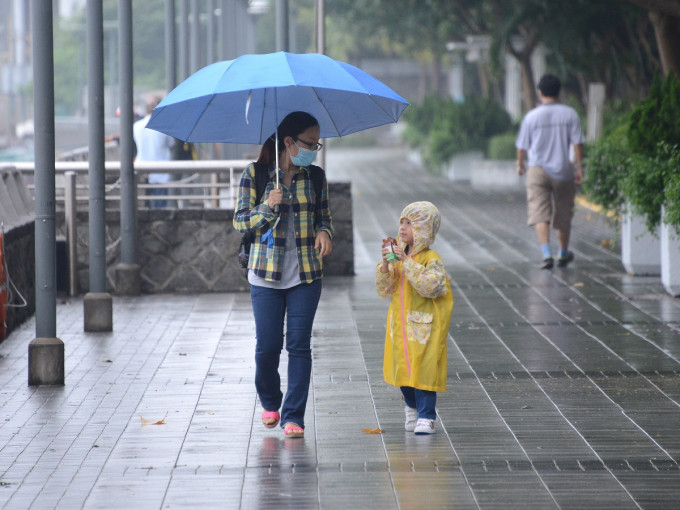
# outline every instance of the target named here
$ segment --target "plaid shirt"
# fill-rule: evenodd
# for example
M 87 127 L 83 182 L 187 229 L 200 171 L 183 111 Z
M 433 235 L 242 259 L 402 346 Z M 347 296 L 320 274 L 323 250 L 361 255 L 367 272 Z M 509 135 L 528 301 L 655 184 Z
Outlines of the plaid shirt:
M 270 191 L 275 188 L 276 179 L 273 167 L 269 169 L 269 179 L 261 203 L 256 206 L 255 168 L 252 163 L 243 173 L 240 181 L 237 206 L 232 225 L 240 232 L 254 230 L 255 238 L 251 246 L 248 268 L 254 271 L 257 276 L 272 281 L 280 281 L 286 242 L 288 215 L 293 213 L 296 236 L 297 254 L 301 282 L 309 283 L 322 277 L 323 262 L 314 248 L 317 233 L 323 230 L 327 231 L 332 240 L 333 230 L 328 197 L 328 185 L 324 175 L 321 197 L 320 216 L 314 221 L 316 200 L 314 187 L 306 167 L 300 168 L 288 187 L 283 182 L 282 171 L 279 178 L 283 193 L 283 202 L 280 206 L 280 220 L 273 232 L 273 247 L 269 250 L 267 241 L 262 242 L 262 236 L 275 224 L 277 216 L 266 203 Z

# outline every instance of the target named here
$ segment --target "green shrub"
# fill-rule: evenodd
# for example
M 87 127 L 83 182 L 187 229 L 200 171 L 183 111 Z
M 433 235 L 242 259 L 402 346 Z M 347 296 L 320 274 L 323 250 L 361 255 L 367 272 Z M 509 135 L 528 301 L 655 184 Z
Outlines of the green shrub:
M 611 129 L 609 134 L 600 140 L 586 146 L 584 191 L 589 200 L 609 210 L 620 211 L 625 202 L 629 204 L 634 213 L 644 216 L 646 225 L 650 232 L 655 232 L 661 221 L 661 211 L 664 206 L 664 220 L 680 232 L 680 158 L 678 147 L 680 143 L 680 83 L 674 75 L 670 74 L 665 80 L 655 75 L 648 97 L 636 105 L 629 116 L 617 115 L 618 127 Z
M 442 115 L 442 110 L 450 102 L 442 99 L 436 96 L 427 96 L 420 105 L 413 104 L 405 110 L 403 117 L 407 124 L 402 137 L 413 147 L 420 148 L 427 144 L 430 132 L 434 130 L 436 125 L 441 121 L 439 119 Z
M 356 148 L 361 147 L 368 147 L 375 146 L 377 142 L 376 136 L 374 132 L 359 132 L 339 137 L 327 138 L 324 143 L 331 147 L 335 148 L 346 147 L 352 147 Z
M 516 157 L 517 150 L 515 145 L 517 137 L 517 133 L 514 131 L 490 137 L 488 144 L 487 157 L 492 160 L 514 160 Z
M 627 124 L 622 124 L 620 128 L 608 136 L 588 145 L 585 150 L 583 191 L 589 201 L 601 206 L 608 211 L 619 212 L 625 200 L 622 188 L 622 182 L 629 169 L 631 160 L 626 138 Z
M 646 226 L 650 232 L 654 233 L 661 221 L 661 208 L 664 203 L 664 179 L 662 167 L 662 160 L 657 156 L 651 157 L 639 154 L 631 154 L 629 167 L 620 185 L 627 202 L 631 207 L 634 213 L 645 217 Z
M 663 83 L 658 73 L 654 78 L 648 97 L 637 104 L 630 117 L 630 126 L 628 132 L 628 140 L 631 153 L 654 157 L 659 149 L 659 143 L 675 144 L 680 143 L 680 83 L 674 73 L 669 73 Z
M 672 148 L 680 143 L 680 83 L 674 74 L 670 73 L 662 83 L 660 76 L 656 75 L 647 98 L 637 104 L 631 115 L 628 133 L 628 139 L 631 156 L 631 161 L 621 186 L 626 199 L 631 205 L 634 212 L 645 216 L 646 224 L 650 232 L 654 232 L 661 221 L 661 206 L 674 211 L 674 205 L 664 192 L 670 180 L 679 170 Z M 680 227 L 680 223 L 668 222 L 675 227 Z M 669 218 L 676 216 L 673 211 Z
M 674 227 L 677 234 L 680 235 L 680 145 L 671 146 L 665 143 L 661 149 L 661 156 L 664 160 L 664 173 L 666 180 L 664 206 L 664 222 Z
M 475 97 L 468 98 L 464 103 L 457 103 L 449 99 L 444 99 L 434 96 L 428 96 L 421 105 L 412 105 L 405 113 L 405 119 L 408 124 L 403 137 L 410 145 L 421 149 L 424 162 L 428 168 L 433 169 L 447 163 L 456 154 L 473 150 L 486 151 L 488 140 L 493 136 L 508 131 L 512 124 L 510 117 L 504 109 L 494 101 Z

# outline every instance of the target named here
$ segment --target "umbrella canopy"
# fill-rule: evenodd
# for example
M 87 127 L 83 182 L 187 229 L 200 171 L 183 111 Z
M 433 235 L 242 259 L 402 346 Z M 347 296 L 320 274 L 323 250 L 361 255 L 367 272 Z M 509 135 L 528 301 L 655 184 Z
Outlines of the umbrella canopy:
M 261 144 L 274 133 L 278 125 L 289 112 L 304 111 L 314 116 L 319 122 L 322 138 L 342 136 L 384 124 L 396 122 L 409 103 L 380 81 L 356 67 L 320 54 L 277 53 L 244 55 L 233 60 L 214 63 L 196 72 L 172 90 L 155 109 L 147 126 L 186 142 L 213 142 Z

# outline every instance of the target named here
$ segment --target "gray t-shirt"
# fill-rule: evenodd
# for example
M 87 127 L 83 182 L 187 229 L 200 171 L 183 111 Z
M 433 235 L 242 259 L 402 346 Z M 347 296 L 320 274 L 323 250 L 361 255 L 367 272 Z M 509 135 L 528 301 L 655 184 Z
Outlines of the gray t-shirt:
M 293 213 L 287 213 L 287 229 L 285 250 L 282 269 L 281 280 L 277 282 L 266 280 L 258 276 L 252 271 L 248 270 L 248 282 L 252 285 L 270 288 L 283 289 L 291 288 L 301 283 L 298 264 L 294 217 Z
M 579 117 L 574 109 L 560 103 L 546 103 L 539 106 L 529 112 L 522 122 L 516 143 L 517 148 L 528 152 L 528 166 L 541 166 L 552 178 L 562 181 L 573 180 L 574 170 L 569 157 L 569 150 L 571 145 L 583 144 L 584 140 Z

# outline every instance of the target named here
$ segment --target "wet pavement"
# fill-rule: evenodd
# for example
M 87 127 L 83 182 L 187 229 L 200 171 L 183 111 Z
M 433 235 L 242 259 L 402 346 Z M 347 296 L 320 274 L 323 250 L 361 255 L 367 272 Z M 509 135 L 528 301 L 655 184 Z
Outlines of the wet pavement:
M 27 387 L 27 350 L 36 328 L 30 320 L 0 345 L 0 506 L 4 508 L 239 508 L 358 509 L 679 508 L 680 496 L 680 301 L 665 294 L 659 278 L 626 276 L 615 246 L 616 228 L 581 206 L 576 214 L 572 244 L 577 259 L 568 269 L 537 270 L 540 253 L 533 231 L 525 226 L 525 195 L 518 189 L 475 189 L 426 174 L 398 150 L 337 150 L 326 156 L 330 180 L 351 180 L 354 200 L 355 277 L 327 278 L 313 333 L 313 379 L 304 440 L 284 439 L 282 431 L 263 428 L 254 388 L 254 326 L 248 293 L 114 297 L 114 333 L 83 333 L 82 299 L 67 300 L 58 305 L 58 333 L 67 350 L 65 387 Z M 416 436 L 403 430 L 403 403 L 398 390 L 382 381 L 382 351 L 387 304 L 374 291 L 373 269 L 380 256 L 380 238 L 395 234 L 399 213 L 408 202 L 429 199 L 441 209 L 443 220 L 435 247 L 441 254 L 452 277 L 455 302 L 450 331 L 448 392 L 439 395 L 435 436 Z M 366 434 L 362 429 L 382 428 L 384 434 Z

